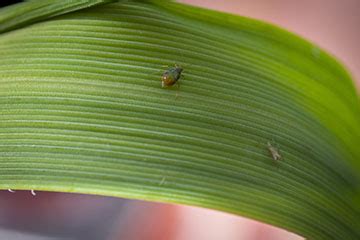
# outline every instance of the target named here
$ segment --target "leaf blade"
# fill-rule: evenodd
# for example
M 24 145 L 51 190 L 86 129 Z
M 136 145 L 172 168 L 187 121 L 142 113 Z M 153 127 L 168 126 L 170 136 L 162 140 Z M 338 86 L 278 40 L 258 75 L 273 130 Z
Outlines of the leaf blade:
M 187 14 L 183 15 L 183 5 L 163 3 L 159 5 L 131 2 L 126 4 L 120 3 L 77 12 L 6 34 L 0 37 L 1 106 L 1 175 L 1 183 L 3 187 L 69 191 L 181 203 L 213 208 L 247 216 L 286 228 L 312 239 L 354 239 L 359 235 L 358 228 L 359 215 L 351 199 L 358 189 L 358 173 L 348 166 L 360 156 L 355 143 L 359 136 L 357 99 L 349 78 L 336 62 L 320 51 L 322 58 L 315 61 L 308 43 L 298 40 L 282 31 L 266 26 L 294 46 L 291 51 L 280 42 L 268 38 L 245 19 L 236 20 L 246 31 L 234 29 L 229 41 L 223 36 L 232 32 L 226 27 L 214 26 Z M 164 69 L 162 64 L 183 64 L 184 72 L 178 99 L 174 89 L 162 89 L 159 77 Z M 274 138 L 284 158 L 277 166 L 273 162 L 265 145 Z M 326 85 L 326 77 L 330 75 L 341 76 L 342 81 L 339 88 Z M 337 122 L 344 123 L 345 128 L 333 129 Z M 311 79 L 314 69 L 318 69 L 319 75 Z M 336 74 L 327 68 L 337 66 Z M 204 10 L 195 10 L 199 13 L 211 14 Z M 229 17 L 230 21 L 235 21 L 236 17 Z M 353 136 L 347 136 L 350 128 Z M 326 101 L 331 96 L 331 105 Z

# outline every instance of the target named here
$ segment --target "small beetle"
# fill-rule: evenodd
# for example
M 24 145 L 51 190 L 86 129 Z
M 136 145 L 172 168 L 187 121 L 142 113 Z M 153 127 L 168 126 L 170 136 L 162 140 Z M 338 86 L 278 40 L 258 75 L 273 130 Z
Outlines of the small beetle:
M 175 65 L 175 66 L 170 68 L 163 73 L 161 78 L 162 82 L 162 87 L 169 87 L 174 85 L 180 79 L 183 68 L 182 68 L 179 66 Z
M 274 147 L 270 142 L 267 142 L 267 146 L 270 153 L 272 157 L 275 162 L 279 160 L 281 160 L 282 157 L 279 152 L 278 148 Z

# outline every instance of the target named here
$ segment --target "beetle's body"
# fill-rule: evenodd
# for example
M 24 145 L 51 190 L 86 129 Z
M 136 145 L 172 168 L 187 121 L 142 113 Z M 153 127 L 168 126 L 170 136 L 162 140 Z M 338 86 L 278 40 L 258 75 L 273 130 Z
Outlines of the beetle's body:
M 169 87 L 175 84 L 180 79 L 183 68 L 180 67 L 175 65 L 175 66 L 170 68 L 163 73 L 161 78 L 162 80 L 162 87 Z

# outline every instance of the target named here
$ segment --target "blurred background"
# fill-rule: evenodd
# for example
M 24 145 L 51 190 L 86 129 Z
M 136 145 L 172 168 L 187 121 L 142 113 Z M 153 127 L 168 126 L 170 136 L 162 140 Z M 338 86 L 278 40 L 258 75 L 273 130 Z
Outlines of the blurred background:
M 224 0 L 220 1 L 206 0 L 177 0 L 180 2 L 204 7 L 248 17 L 254 18 L 272 23 L 299 35 L 308 40 L 316 44 L 336 57 L 341 62 L 346 66 L 356 81 L 357 89 L 360 89 L 360 48 L 358 44 L 360 41 L 360 16 L 359 12 L 360 8 L 360 0 L 304 0 L 300 1 L 292 0 Z
M 6 191 L 0 191 L 0 239 L 15 240 L 96 240 L 100 239 L 109 240 L 216 240 L 220 239 L 233 240 L 299 240 L 303 238 L 283 230 L 251 220 L 215 211 L 191 207 L 147 202 L 89 195 L 42 192 L 37 192 L 36 196 L 32 196 L 30 191 L 17 191 L 13 193 Z M 360 49 L 357 45 L 360 41 L 360 13 L 360 0 L 305 0 L 301 1 L 289 0 L 181 0 L 180 2 L 196 5 L 259 19 L 270 22 L 296 33 L 313 42 L 334 55 L 349 69 L 356 81 L 358 89 L 360 88 Z

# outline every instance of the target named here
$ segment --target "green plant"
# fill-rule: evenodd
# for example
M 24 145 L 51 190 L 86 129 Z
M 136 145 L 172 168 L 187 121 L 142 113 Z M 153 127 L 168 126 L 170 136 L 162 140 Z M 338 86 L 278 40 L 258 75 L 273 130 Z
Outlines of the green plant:
M 101 5 L 111 1 L 79 1 L 30 1 L 0 10 L 0 85 L 0 140 L 0 184 L 1 188 L 30 189 L 86 193 L 193 205 L 221 210 L 245 216 L 288 229 L 310 239 L 360 239 L 359 187 L 360 155 L 359 98 L 347 73 L 333 58 L 316 46 L 292 34 L 263 22 L 165 1 L 122 1 Z M 178 64 L 184 68 L 178 95 L 175 88 L 162 88 L 160 78 L 166 67 Z M 273 161 L 268 149 L 270 145 L 279 150 L 281 160 Z

